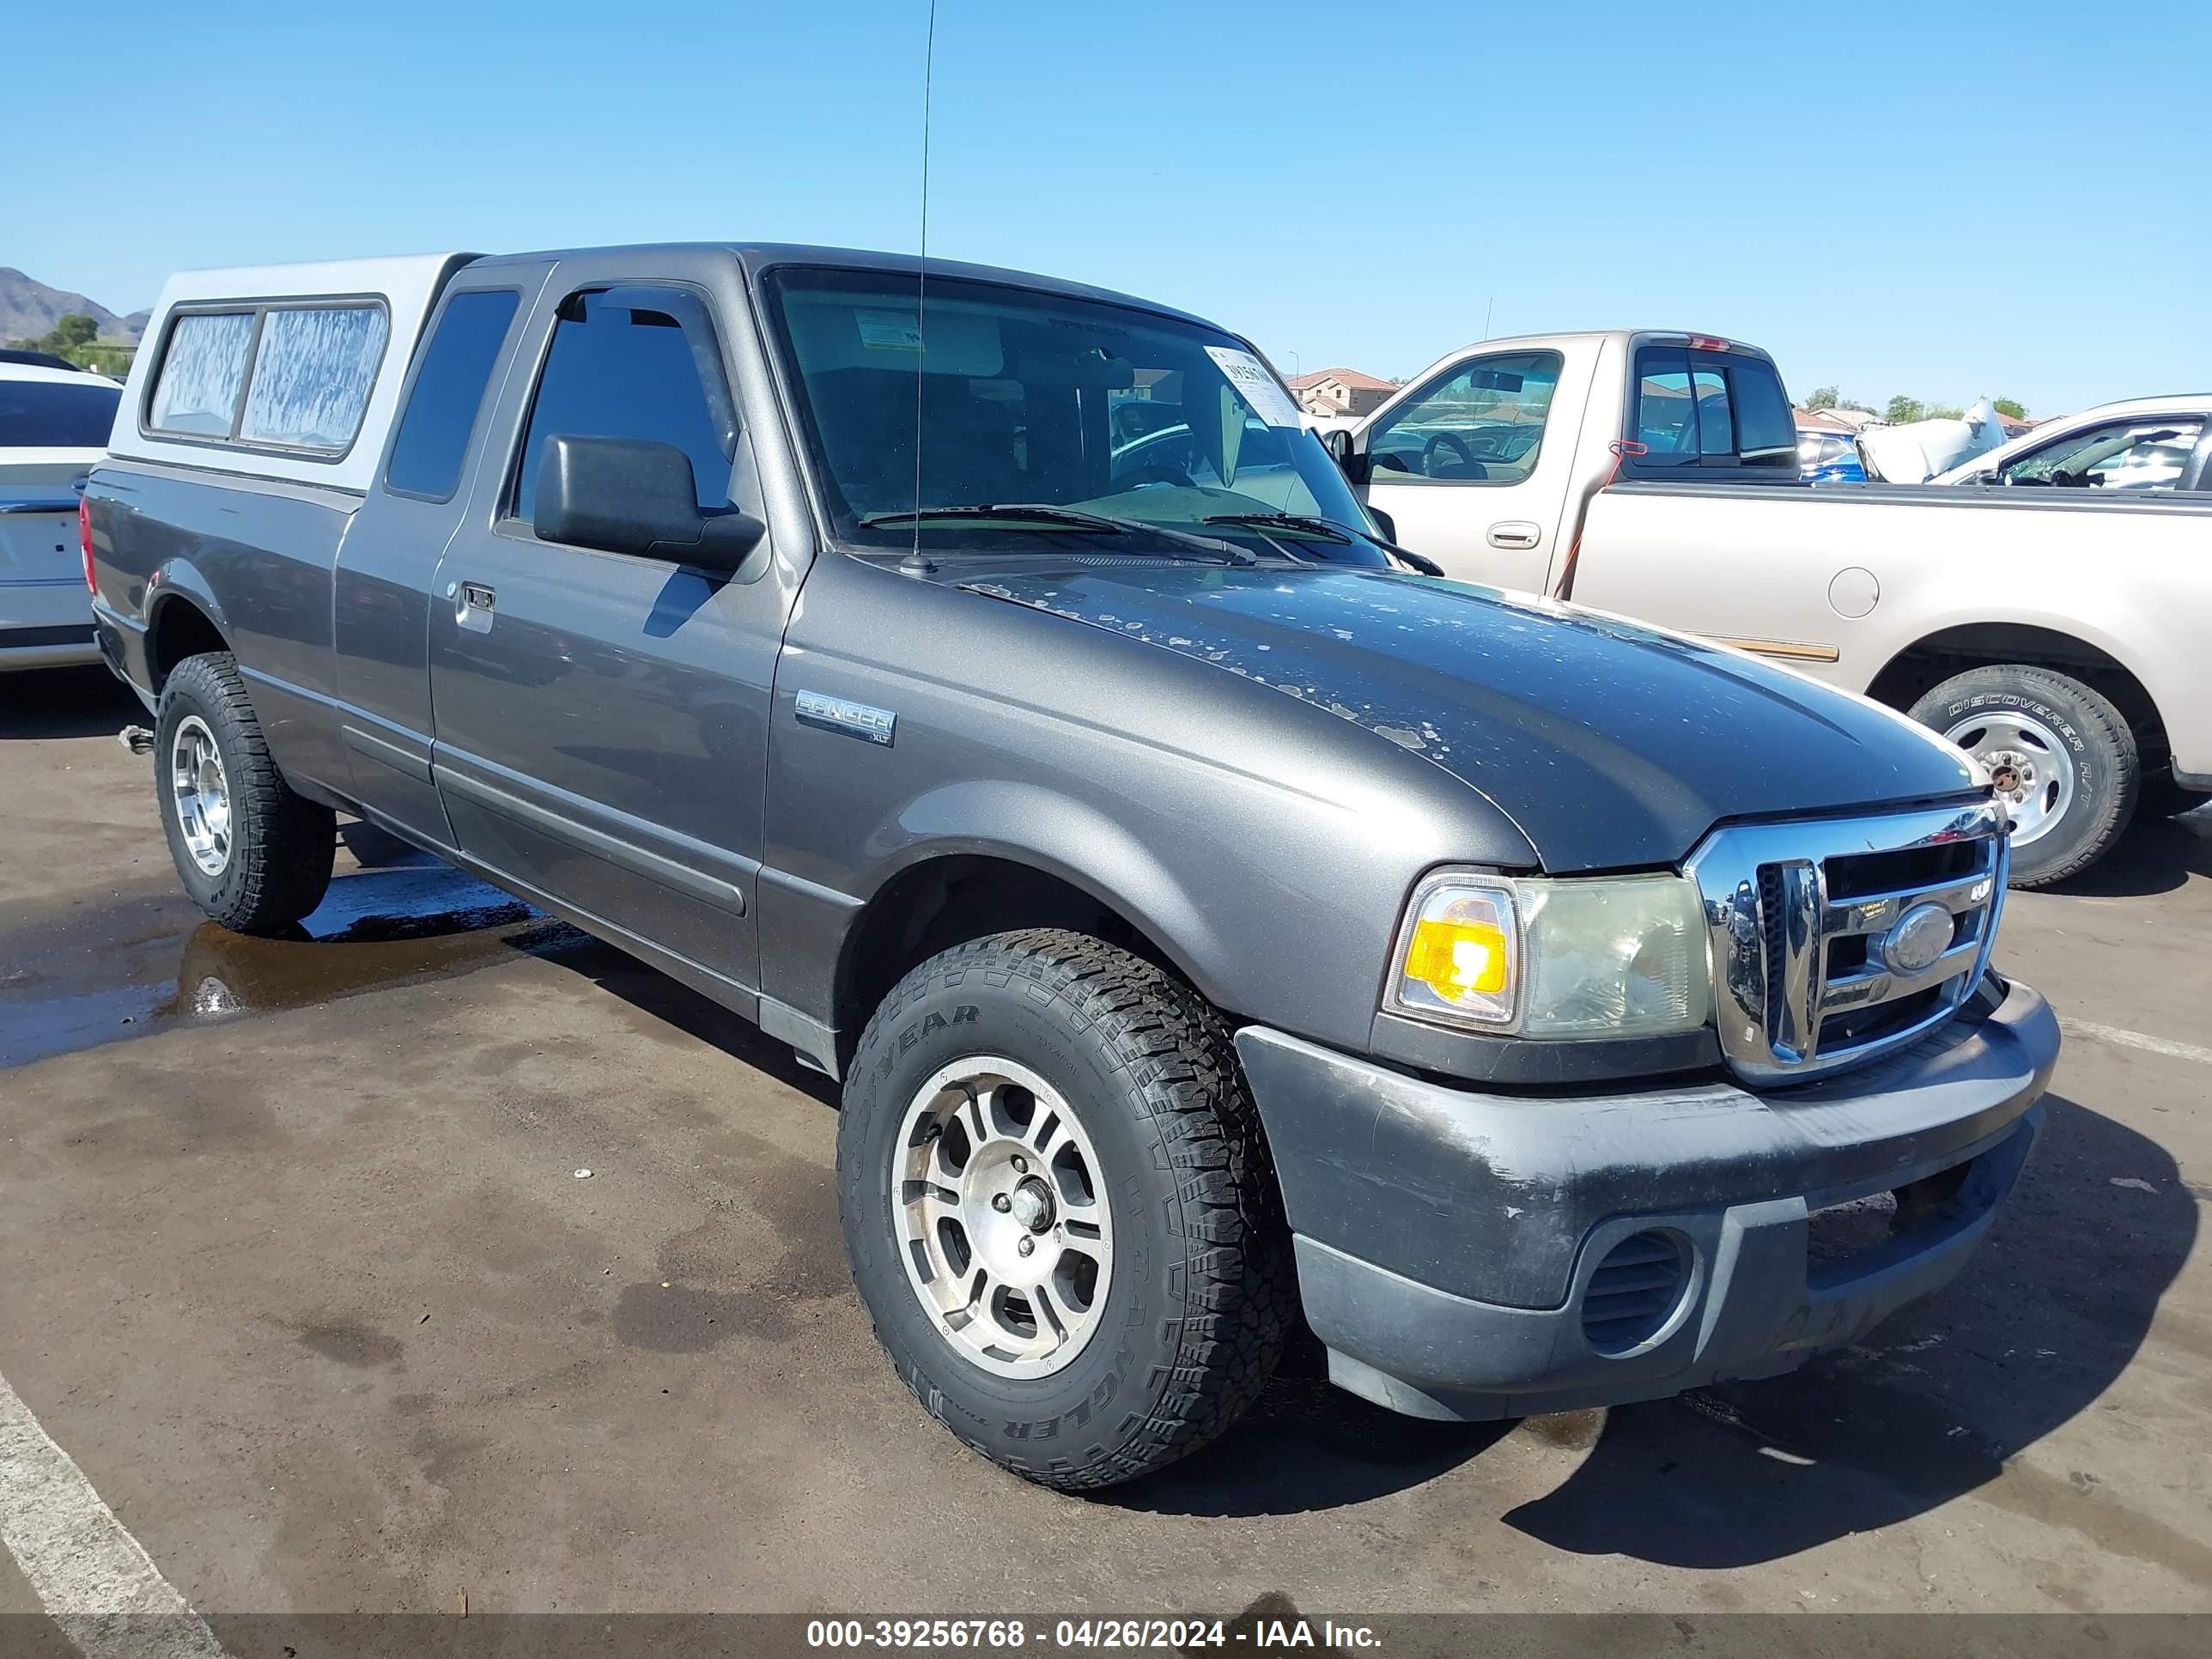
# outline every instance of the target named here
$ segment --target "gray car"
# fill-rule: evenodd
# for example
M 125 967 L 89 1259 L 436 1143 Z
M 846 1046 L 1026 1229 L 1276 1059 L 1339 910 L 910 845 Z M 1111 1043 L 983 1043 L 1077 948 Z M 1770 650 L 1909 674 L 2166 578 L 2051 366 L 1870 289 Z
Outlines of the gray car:
M 1788 1369 L 1948 1279 L 1994 1218 L 2033 1141 L 2058 1037 L 2042 999 L 1990 968 L 2006 876 L 2005 817 L 1972 760 L 1898 715 L 1721 647 L 1551 603 L 1418 575 L 1380 536 L 1250 343 L 1198 319 L 1119 295 L 991 270 L 812 248 L 710 245 L 193 273 L 165 292 L 88 500 L 100 647 L 153 711 L 155 791 L 183 884 L 225 926 L 270 931 L 310 913 L 331 877 L 334 813 L 368 818 L 620 945 L 754 1020 L 842 1085 L 840 1204 L 855 1282 L 900 1378 L 963 1441 L 1030 1479 L 1073 1490 L 1145 1474 L 1213 1437 L 1252 1403 L 1303 1321 L 1340 1385 L 1403 1413 L 1471 1419 L 1642 1398 Z

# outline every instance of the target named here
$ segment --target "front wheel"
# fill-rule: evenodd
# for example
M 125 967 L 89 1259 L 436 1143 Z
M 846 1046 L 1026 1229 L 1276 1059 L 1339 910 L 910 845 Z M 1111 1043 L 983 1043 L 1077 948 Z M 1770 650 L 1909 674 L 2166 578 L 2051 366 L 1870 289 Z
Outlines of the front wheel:
M 1002 934 L 951 949 L 921 964 L 885 999 L 862 1035 L 845 1091 L 837 1141 L 841 1217 L 856 1283 L 879 1340 L 915 1397 L 969 1447 L 1030 1480 L 1067 1491 L 1101 1487 L 1157 1470 L 1211 1440 L 1249 1407 L 1273 1372 L 1295 1317 L 1293 1281 L 1273 1167 L 1226 1029 L 1203 1000 L 1153 965 L 1090 937 L 1052 929 Z
M 2063 674 L 2021 664 L 1978 667 L 1942 682 L 1912 706 L 1910 715 L 1972 752 L 1985 765 L 2011 816 L 2011 885 L 2026 889 L 2042 888 L 2086 870 L 2107 854 L 2131 819 L 2142 780 L 2134 734 L 2120 711 L 2096 690 Z

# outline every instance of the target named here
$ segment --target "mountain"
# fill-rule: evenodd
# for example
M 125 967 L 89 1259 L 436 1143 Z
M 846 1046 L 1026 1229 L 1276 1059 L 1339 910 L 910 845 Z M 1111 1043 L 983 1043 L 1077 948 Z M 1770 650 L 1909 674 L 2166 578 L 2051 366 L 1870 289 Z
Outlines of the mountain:
M 52 331 L 65 313 L 82 313 L 92 316 L 99 325 L 100 339 L 137 343 L 151 313 L 141 311 L 120 318 L 83 295 L 54 289 L 12 267 L 0 267 L 0 343 L 22 338 L 37 339 Z

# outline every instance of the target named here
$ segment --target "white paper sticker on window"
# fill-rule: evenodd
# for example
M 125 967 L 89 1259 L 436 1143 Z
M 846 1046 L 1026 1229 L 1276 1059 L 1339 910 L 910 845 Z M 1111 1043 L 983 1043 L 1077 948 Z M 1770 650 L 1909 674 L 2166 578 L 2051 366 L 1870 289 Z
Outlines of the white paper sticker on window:
M 854 315 L 862 343 L 868 348 L 915 352 L 922 349 L 922 336 L 916 319 L 912 313 L 878 310 L 856 310 Z
M 1300 423 L 1299 412 L 1283 386 L 1252 353 L 1232 348 L 1207 346 L 1205 350 L 1262 422 L 1272 427 L 1297 428 Z

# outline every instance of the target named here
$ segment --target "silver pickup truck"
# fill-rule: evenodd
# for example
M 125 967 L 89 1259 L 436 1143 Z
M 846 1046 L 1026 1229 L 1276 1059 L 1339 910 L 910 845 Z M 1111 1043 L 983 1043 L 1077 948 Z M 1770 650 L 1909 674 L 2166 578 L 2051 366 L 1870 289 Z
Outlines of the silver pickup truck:
M 2172 490 L 2021 487 L 2049 478 L 1978 465 L 1998 487 L 1809 486 L 1799 483 L 1790 404 L 1766 354 L 1715 336 L 1618 331 L 1493 340 L 1449 354 L 1334 441 L 1364 500 L 1395 521 L 1398 538 L 1440 562 L 1452 576 L 1573 599 L 1721 641 L 1911 713 L 1982 758 L 2013 813 L 2013 882 L 2039 887 L 2083 871 L 2108 852 L 2134 816 L 2184 811 L 2212 799 L 2212 669 L 2201 644 L 2212 615 L 2212 429 L 2199 417 L 2152 428 L 2177 455 Z M 2017 447 L 2040 454 L 2043 436 Z
M 901 1379 L 956 1436 L 1030 1479 L 1074 1489 L 1144 1474 L 1211 1438 L 1252 1403 L 1303 1318 L 1340 1385 L 1404 1413 L 1468 1419 L 1643 1398 L 1790 1369 L 1948 1280 L 1994 1220 L 2036 1136 L 2058 1032 L 2043 1000 L 1990 969 L 2008 858 L 2003 809 L 1966 756 L 1892 712 L 1686 637 L 1407 572 L 1249 343 L 1203 320 L 1119 295 L 991 270 L 819 249 L 711 245 L 196 273 L 168 286 L 86 499 L 100 648 L 154 711 L 154 793 L 182 883 L 209 915 L 237 929 L 280 929 L 312 911 L 331 877 L 334 813 L 358 814 L 595 933 L 748 1017 L 843 1085 L 837 1152 L 842 1226 L 858 1290 Z

